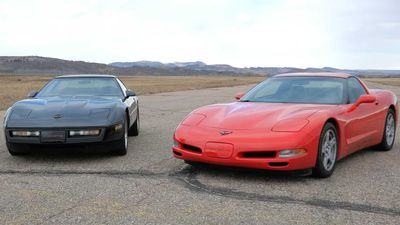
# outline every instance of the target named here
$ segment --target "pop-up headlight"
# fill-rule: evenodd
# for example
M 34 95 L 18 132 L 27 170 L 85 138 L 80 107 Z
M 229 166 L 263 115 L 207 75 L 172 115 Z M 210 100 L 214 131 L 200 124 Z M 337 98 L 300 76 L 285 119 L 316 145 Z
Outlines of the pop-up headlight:
M 302 130 L 309 122 L 309 121 L 305 119 L 300 119 L 295 118 L 291 119 L 285 119 L 278 122 L 272 129 L 272 131 L 279 132 L 298 132 Z
M 198 124 L 203 120 L 207 117 L 206 116 L 202 114 L 193 113 L 191 114 L 186 118 L 184 120 L 182 123 L 182 125 L 189 126 L 193 126 Z

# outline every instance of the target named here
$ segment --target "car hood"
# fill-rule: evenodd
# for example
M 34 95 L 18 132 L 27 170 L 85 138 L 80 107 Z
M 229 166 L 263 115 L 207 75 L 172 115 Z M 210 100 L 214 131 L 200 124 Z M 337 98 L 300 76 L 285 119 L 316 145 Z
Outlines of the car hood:
M 274 103 L 265 103 L 243 102 L 235 102 L 228 104 L 219 104 L 207 106 L 195 111 L 194 113 L 203 115 L 206 117 L 197 125 L 199 126 L 210 127 L 222 129 L 237 130 L 262 129 L 271 129 L 278 123 L 284 121 L 295 124 L 297 120 L 305 120 L 313 114 L 320 110 L 334 107 L 338 107 L 335 105 L 326 105 L 304 104 Z
M 48 98 L 43 98 L 27 99 L 16 102 L 11 109 L 9 113 L 8 120 L 10 125 L 37 126 L 45 126 L 49 125 L 58 126 L 58 125 L 63 126 L 71 125 L 76 126 L 80 124 L 87 125 L 98 125 L 103 124 L 108 121 L 112 112 L 122 101 L 117 98 L 83 97 L 71 97 L 67 98 L 61 97 L 52 97 Z

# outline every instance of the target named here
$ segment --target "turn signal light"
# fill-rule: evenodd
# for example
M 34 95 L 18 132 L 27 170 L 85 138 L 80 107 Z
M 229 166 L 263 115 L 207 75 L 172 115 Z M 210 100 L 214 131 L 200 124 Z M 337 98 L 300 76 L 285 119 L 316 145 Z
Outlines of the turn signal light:
M 288 158 L 302 155 L 306 153 L 306 150 L 304 149 L 292 149 L 288 150 L 283 150 L 279 152 L 279 157 L 282 158 Z

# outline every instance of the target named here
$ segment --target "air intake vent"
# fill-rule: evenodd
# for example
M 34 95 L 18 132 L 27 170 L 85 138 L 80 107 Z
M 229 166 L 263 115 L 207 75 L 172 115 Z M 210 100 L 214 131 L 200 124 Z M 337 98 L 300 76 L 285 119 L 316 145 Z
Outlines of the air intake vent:
M 182 144 L 182 148 L 186 150 L 198 153 L 202 153 L 202 150 L 199 148 L 195 146 L 193 146 L 186 144 Z
M 288 165 L 288 162 L 270 162 L 269 165 L 275 167 L 283 167 Z
M 259 151 L 255 152 L 243 152 L 242 155 L 243 158 L 274 158 L 276 156 L 276 152 L 272 151 Z
M 175 151 L 173 151 L 174 154 L 178 156 L 182 156 L 182 153 Z

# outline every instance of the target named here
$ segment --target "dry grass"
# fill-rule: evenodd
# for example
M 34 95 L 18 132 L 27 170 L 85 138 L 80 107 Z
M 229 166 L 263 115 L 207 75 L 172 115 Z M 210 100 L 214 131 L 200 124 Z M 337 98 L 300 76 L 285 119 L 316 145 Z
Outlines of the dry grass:
M 265 77 L 253 76 L 120 76 L 121 80 L 131 89 L 140 95 L 175 91 L 200 89 L 218 87 L 224 87 L 258 83 L 266 78 Z M 41 76 L 37 75 L 35 76 L 0 76 L 0 109 L 4 110 L 17 100 L 25 98 L 28 92 L 34 90 L 39 90 L 46 82 L 52 78 L 51 76 Z
M 400 78 L 362 78 L 362 80 L 370 82 L 382 84 L 387 85 L 396 86 L 400 86 Z

